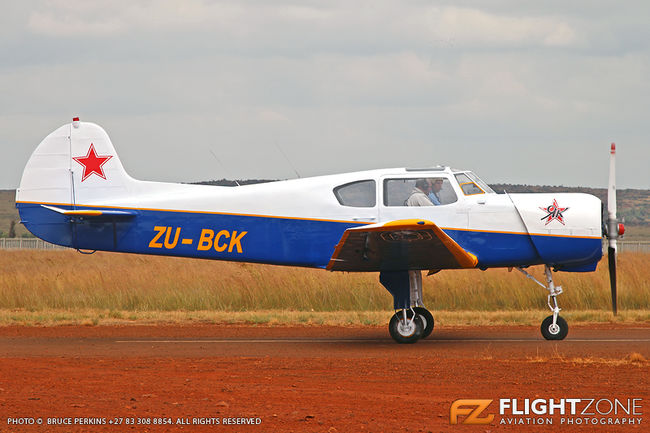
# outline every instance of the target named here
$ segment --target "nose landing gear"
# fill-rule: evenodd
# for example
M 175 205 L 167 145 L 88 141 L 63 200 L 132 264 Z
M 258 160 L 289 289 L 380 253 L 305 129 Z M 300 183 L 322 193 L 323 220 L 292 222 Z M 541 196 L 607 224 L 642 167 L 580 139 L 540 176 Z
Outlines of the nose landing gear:
M 561 340 L 565 338 L 568 333 L 568 325 L 566 321 L 562 317 L 558 316 L 555 323 L 553 323 L 553 316 L 547 316 L 543 321 L 541 325 L 541 332 L 545 339 L 550 340 Z
M 565 319 L 559 316 L 560 309 L 557 300 L 557 296 L 563 293 L 562 287 L 554 284 L 550 267 L 546 264 L 544 269 L 547 285 L 545 285 L 536 279 L 530 274 L 521 268 L 516 268 L 522 273 L 542 287 L 548 290 L 549 294 L 547 300 L 547 305 L 553 314 L 545 318 L 541 325 L 541 332 L 544 338 L 548 340 L 562 340 L 568 335 L 568 325 Z

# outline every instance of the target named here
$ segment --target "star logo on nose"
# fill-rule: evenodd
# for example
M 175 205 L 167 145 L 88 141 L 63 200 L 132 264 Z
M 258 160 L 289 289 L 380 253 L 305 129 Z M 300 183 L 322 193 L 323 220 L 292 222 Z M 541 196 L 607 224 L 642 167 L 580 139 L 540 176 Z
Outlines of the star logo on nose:
M 548 213 L 540 220 L 546 220 L 545 226 L 554 220 L 557 220 L 564 225 L 565 225 L 563 213 L 569 209 L 568 207 L 563 208 L 559 206 L 556 200 L 554 199 L 552 204 L 547 207 L 540 207 L 540 209 Z
M 106 180 L 106 177 L 102 167 L 107 162 L 113 157 L 109 155 L 103 156 L 98 156 L 92 142 L 86 156 L 76 157 L 72 157 L 76 162 L 83 166 L 82 182 L 84 181 L 93 174 L 94 174 Z

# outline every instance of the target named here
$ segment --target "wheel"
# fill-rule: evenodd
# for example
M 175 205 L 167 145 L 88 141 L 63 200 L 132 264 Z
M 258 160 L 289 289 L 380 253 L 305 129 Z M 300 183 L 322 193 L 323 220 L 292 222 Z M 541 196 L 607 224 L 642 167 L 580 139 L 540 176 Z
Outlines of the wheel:
M 423 323 L 423 328 L 424 326 L 423 332 L 421 338 L 425 338 L 429 336 L 432 332 L 434 328 L 434 319 L 431 313 L 426 308 L 420 307 L 414 307 L 414 311 L 421 316 Z
M 403 344 L 411 344 L 416 342 L 420 338 L 421 338 L 424 327 L 421 316 L 416 314 L 412 321 L 411 321 L 410 317 L 405 324 L 403 321 L 402 311 L 399 311 L 392 316 L 389 325 L 389 332 L 392 338 L 397 342 Z
M 556 325 L 553 327 L 553 316 L 551 315 L 544 319 L 541 325 L 541 332 L 544 338 L 548 340 L 563 340 L 567 336 L 568 332 L 568 324 L 562 317 L 558 316 L 556 321 Z

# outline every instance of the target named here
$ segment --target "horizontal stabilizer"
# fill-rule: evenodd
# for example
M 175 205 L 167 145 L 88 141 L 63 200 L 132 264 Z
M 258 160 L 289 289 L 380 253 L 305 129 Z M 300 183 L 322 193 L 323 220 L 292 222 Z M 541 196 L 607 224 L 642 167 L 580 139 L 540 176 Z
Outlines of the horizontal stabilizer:
M 69 216 L 94 217 L 103 217 L 126 218 L 131 218 L 136 216 L 138 214 L 134 211 L 112 210 L 86 209 L 81 209 L 69 210 L 47 205 L 40 205 L 43 207 L 52 211 L 65 215 Z
M 330 271 L 386 271 L 427 269 L 431 270 L 469 268 L 475 268 L 478 262 L 477 257 L 466 251 L 433 222 L 424 220 L 399 220 L 390 222 L 351 228 L 345 231 L 334 252 L 327 267 Z

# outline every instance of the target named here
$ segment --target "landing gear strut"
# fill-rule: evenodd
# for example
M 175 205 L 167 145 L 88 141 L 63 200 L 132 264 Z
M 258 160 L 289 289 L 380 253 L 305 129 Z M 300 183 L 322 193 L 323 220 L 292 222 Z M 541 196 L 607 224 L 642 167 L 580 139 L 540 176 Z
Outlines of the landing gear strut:
M 568 325 L 565 319 L 559 316 L 560 309 L 558 305 L 557 298 L 563 291 L 561 286 L 555 286 L 553 281 L 550 267 L 546 264 L 544 269 L 547 285 L 540 282 L 527 272 L 521 268 L 516 268 L 521 272 L 539 285 L 548 290 L 549 294 L 547 300 L 547 305 L 553 314 L 545 318 L 541 325 L 541 332 L 544 338 L 548 340 L 562 340 L 568 335 Z
M 392 338 L 399 343 L 414 343 L 421 338 L 425 338 L 430 335 L 434 327 L 434 319 L 432 315 L 424 306 L 422 302 L 422 280 L 421 271 L 398 271 L 394 272 L 380 272 L 380 283 L 393 295 L 395 312 L 389 323 L 389 331 Z

